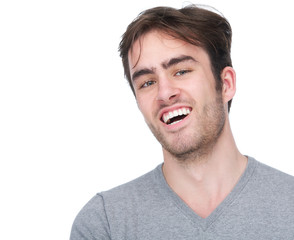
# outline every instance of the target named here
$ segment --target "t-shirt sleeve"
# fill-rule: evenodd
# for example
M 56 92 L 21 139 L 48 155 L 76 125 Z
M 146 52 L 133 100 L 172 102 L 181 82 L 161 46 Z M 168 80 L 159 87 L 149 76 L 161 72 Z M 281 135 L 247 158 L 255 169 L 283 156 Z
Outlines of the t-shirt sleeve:
M 71 231 L 70 240 L 110 240 L 110 233 L 109 226 L 107 218 L 105 211 L 103 197 L 98 194 L 92 198 L 83 208 L 79 213 L 75 219 Z

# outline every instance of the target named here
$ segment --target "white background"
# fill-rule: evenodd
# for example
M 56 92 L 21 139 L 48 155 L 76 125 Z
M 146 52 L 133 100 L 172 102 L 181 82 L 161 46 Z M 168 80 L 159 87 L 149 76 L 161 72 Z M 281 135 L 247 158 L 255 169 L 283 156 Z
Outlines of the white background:
M 128 181 L 152 169 L 163 160 L 160 147 L 151 134 L 137 108 L 135 100 L 123 75 L 123 71 L 117 49 L 121 36 L 129 23 L 140 12 L 147 8 L 163 5 L 179 8 L 189 3 L 181 0 L 115 1 L 62 0 L 34 1 L 3 0 L 0 4 L 0 187 L 0 239 L 68 239 L 72 222 L 80 209 L 95 193 L 115 186 Z M 215 7 L 229 19 L 233 29 L 232 59 L 237 75 L 237 93 L 234 99 L 230 116 L 233 130 L 237 143 L 242 153 L 253 156 L 262 162 L 294 175 L 293 142 L 294 128 L 293 101 L 293 68 L 294 44 L 293 27 L 294 19 L 291 1 L 258 1 L 254 0 L 240 1 L 202 0 L 194 3 L 208 4 Z

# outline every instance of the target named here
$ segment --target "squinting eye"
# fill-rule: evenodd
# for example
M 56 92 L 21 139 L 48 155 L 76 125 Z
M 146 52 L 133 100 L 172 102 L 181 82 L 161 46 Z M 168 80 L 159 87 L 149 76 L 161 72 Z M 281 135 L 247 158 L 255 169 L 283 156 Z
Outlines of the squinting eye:
M 176 74 L 176 76 L 180 76 L 185 74 L 191 71 L 187 70 L 179 70 L 181 71 L 176 72 L 175 76 Z
M 141 87 L 141 88 L 145 88 L 150 86 L 154 84 L 156 82 L 154 81 L 146 81 Z

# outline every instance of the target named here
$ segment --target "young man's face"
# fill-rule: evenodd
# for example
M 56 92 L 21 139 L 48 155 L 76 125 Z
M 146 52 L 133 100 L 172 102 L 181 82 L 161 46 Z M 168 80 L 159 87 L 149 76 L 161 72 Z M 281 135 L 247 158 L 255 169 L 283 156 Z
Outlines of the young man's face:
M 129 65 L 138 106 L 144 117 L 147 124 L 164 149 L 178 158 L 184 158 L 191 154 L 199 155 L 204 154 L 212 148 L 222 131 L 226 117 L 225 107 L 222 100 L 222 92 L 216 92 L 215 81 L 212 71 L 208 54 L 201 48 L 171 37 L 157 31 L 152 31 L 143 36 L 135 42 L 132 48 L 129 52 Z

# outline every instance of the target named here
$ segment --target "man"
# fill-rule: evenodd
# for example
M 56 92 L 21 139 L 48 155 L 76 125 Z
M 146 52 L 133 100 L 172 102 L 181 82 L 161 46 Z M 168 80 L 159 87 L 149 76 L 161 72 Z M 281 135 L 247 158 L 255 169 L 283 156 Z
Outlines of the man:
M 139 108 L 152 132 L 162 146 L 164 162 L 154 170 L 131 182 L 108 191 L 97 194 L 82 210 L 77 217 L 72 228 L 71 239 L 186 239 L 294 239 L 294 178 L 262 164 L 251 157 L 242 155 L 237 149 L 230 126 L 228 117 L 232 100 L 236 90 L 236 79 L 230 56 L 231 38 L 231 28 L 227 20 L 218 14 L 195 6 L 190 6 L 177 10 L 172 8 L 162 7 L 150 9 L 142 13 L 128 27 L 121 41 L 120 50 L 126 76 L 134 94 Z

